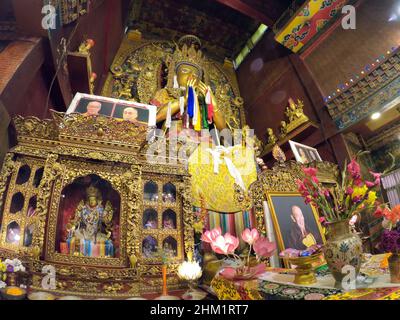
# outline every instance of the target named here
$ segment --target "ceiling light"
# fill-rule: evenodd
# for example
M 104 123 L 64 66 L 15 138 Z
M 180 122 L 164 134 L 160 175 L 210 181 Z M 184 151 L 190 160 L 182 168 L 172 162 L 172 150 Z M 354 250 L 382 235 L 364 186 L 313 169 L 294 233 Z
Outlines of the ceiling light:
M 381 117 L 381 113 L 377 112 L 376 112 L 372 114 L 371 117 L 372 120 L 376 120 L 380 118 Z

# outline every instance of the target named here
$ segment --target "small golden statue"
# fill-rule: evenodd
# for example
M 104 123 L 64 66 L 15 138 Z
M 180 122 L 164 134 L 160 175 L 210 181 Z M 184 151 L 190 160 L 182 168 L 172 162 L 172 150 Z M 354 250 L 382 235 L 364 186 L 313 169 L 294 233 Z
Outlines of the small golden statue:
M 267 131 L 267 144 L 268 146 L 272 146 L 276 144 L 278 140 L 274 133 L 272 128 L 268 128 Z
M 303 109 L 304 105 L 302 101 L 298 99 L 296 104 L 291 97 L 288 101 L 289 101 L 289 107 L 286 108 L 285 116 L 286 115 L 289 121 L 289 122 L 286 127 L 287 131 L 287 133 L 293 130 L 309 120 L 309 119 L 304 113 Z
M 288 132 L 287 125 L 286 121 L 281 121 L 280 132 L 279 137 L 282 139 L 286 137 Z

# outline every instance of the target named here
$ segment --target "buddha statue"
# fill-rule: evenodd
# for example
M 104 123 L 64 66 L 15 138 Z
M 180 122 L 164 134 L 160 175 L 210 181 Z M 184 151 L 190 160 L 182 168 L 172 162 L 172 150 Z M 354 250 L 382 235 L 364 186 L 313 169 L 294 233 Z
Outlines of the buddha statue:
M 82 200 L 78 205 L 75 211 L 75 216 L 72 222 L 69 231 L 68 239 L 74 238 L 82 243 L 88 241 L 93 244 L 101 242 L 110 242 L 113 213 L 113 209 L 111 204 L 108 200 L 104 208 L 102 204 L 101 191 L 92 185 L 86 189 L 86 201 Z
M 188 35 L 181 38 L 176 46 L 174 53 L 170 55 L 167 60 L 168 72 L 168 82 L 165 88 L 158 90 L 155 94 L 150 103 L 158 107 L 157 116 L 157 123 L 164 122 L 164 128 L 171 128 L 176 127 L 178 132 L 183 128 L 193 128 L 197 131 L 208 128 L 212 123 L 219 131 L 227 127 L 225 118 L 218 106 L 217 100 L 210 86 L 205 83 L 205 71 L 204 67 L 207 63 L 199 49 L 201 45 L 200 40 L 194 36 Z

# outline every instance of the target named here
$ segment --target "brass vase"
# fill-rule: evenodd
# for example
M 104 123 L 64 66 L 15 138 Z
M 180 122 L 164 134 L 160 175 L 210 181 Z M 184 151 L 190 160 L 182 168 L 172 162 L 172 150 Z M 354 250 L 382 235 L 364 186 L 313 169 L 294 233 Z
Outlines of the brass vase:
M 398 253 L 394 253 L 388 258 L 391 281 L 393 283 L 400 283 L 400 256 Z
M 355 276 L 357 277 L 361 266 L 362 252 L 362 242 L 361 238 L 350 230 L 349 219 L 341 221 L 327 224 L 327 241 L 324 247 L 324 255 L 330 271 L 336 282 L 335 286 L 342 289 L 342 279 L 346 276 L 347 272 L 342 273 L 345 266 L 352 266 L 355 270 Z

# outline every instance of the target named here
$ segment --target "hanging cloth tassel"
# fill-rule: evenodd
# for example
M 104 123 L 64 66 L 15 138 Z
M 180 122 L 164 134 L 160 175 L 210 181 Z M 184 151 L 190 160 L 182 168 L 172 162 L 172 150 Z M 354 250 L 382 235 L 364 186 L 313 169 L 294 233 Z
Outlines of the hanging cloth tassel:
M 198 98 L 196 92 L 195 93 L 195 108 L 193 122 L 194 130 L 197 131 L 201 131 L 201 125 L 202 127 L 201 120 L 201 112 L 199 103 Z
M 172 123 L 171 114 L 171 102 L 169 102 L 168 105 L 166 120 L 165 124 L 166 128 L 171 128 L 171 121 Z
M 192 123 L 194 127 L 197 123 L 198 119 L 198 100 L 197 95 L 194 89 L 193 90 L 193 112 Z
M 178 89 L 179 87 L 179 85 L 177 79 L 177 75 L 174 75 L 173 82 L 173 87 L 174 89 Z
M 200 97 L 201 113 L 201 118 L 202 128 L 205 129 L 209 129 L 209 126 L 207 121 L 208 117 L 208 112 L 204 97 Z
M 189 85 L 188 92 L 188 104 L 187 108 L 188 116 L 191 118 L 193 118 L 194 114 L 194 106 L 195 102 L 194 95 L 194 89 L 190 86 Z
M 205 101 L 207 106 L 207 120 L 209 124 L 211 124 L 213 120 L 214 107 L 212 101 L 211 92 L 210 94 L 210 89 L 208 89 L 206 95 Z
M 180 114 L 183 115 L 184 113 L 184 97 L 182 96 L 180 96 L 179 101 L 180 110 Z

